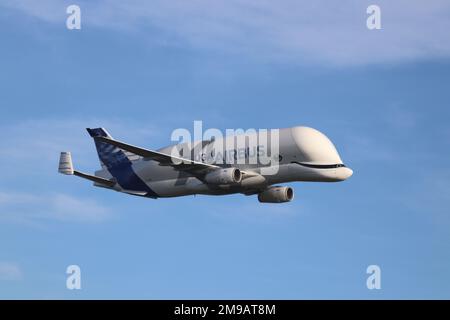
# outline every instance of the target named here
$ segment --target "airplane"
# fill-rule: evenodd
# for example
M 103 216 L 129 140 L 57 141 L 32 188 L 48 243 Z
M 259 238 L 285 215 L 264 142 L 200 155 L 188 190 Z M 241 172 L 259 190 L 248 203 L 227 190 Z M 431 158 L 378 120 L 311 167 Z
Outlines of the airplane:
M 92 181 L 95 186 L 113 190 L 131 195 L 149 198 L 166 198 L 193 195 L 225 195 L 230 194 L 257 195 L 259 202 L 266 203 L 281 203 L 293 201 L 294 192 L 291 187 L 278 185 L 283 183 L 308 181 L 313 182 L 341 182 L 352 176 L 353 171 L 343 163 L 334 145 L 329 138 L 319 131 L 310 127 L 298 126 L 290 128 L 277 129 L 279 143 L 278 154 L 270 155 L 279 160 L 274 163 L 262 164 L 258 161 L 249 161 L 251 157 L 259 157 L 264 153 L 269 155 L 272 143 L 257 140 L 258 145 L 251 150 L 248 146 L 242 150 L 224 150 L 222 154 L 214 149 L 216 145 L 224 145 L 236 136 L 193 142 L 194 147 L 187 143 L 178 144 L 155 150 L 146 149 L 116 140 L 103 128 L 86 129 L 94 140 L 102 169 L 97 171 L 93 175 L 74 170 L 70 152 L 61 152 L 58 172 L 65 175 L 74 175 Z M 224 161 L 218 161 L 220 154 L 224 160 L 229 152 L 236 161 L 238 154 L 246 160 L 234 164 Z M 190 156 L 183 156 L 185 148 L 190 151 Z M 210 158 L 205 159 L 205 151 Z

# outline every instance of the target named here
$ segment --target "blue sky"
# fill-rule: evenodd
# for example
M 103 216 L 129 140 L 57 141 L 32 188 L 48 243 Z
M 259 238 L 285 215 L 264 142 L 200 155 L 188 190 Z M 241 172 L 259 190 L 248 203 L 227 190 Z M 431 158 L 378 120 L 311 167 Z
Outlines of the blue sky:
M 0 298 L 131 298 L 172 299 L 259 298 L 276 299 L 323 298 L 450 298 L 450 168 L 447 160 L 450 155 L 449 102 L 450 52 L 449 29 L 450 6 L 444 2 L 378 1 L 382 11 L 382 30 L 369 31 L 365 24 L 367 2 L 287 1 L 274 3 L 269 1 L 151 1 L 78 1 L 82 11 L 82 30 L 68 31 L 65 26 L 67 1 L 1 1 L 0 6 L 0 169 Z M 336 184 L 293 183 L 297 197 L 292 203 L 276 205 L 258 203 L 256 197 L 234 196 L 146 200 L 92 187 L 89 182 L 56 174 L 59 151 L 72 150 L 76 168 L 91 173 L 99 167 L 95 148 L 84 127 L 104 126 L 117 138 L 152 149 L 170 144 L 170 133 L 177 128 L 192 128 L 194 120 L 203 120 L 205 128 L 274 128 L 305 125 L 320 129 L 334 141 L 345 163 L 356 172 L 348 181 Z M 66 269 L 69 264 L 78 264 L 82 271 L 82 291 L 66 290 Z M 366 289 L 366 268 L 375 263 L 382 269 L 382 290 Z

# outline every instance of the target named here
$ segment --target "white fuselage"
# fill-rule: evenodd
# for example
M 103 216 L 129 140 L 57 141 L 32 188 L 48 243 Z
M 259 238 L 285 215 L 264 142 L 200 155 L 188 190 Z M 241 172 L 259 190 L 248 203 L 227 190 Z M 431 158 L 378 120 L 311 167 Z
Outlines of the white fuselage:
M 206 147 L 191 147 L 185 143 L 163 148 L 157 151 L 168 154 L 173 154 L 174 150 L 179 154 L 182 149 L 190 151 L 188 157 L 184 151 L 183 157 L 202 162 L 213 164 L 223 168 L 234 167 L 245 173 L 241 182 L 236 185 L 212 185 L 207 183 L 199 177 L 177 169 L 171 166 L 164 166 L 156 161 L 137 156 L 132 162 L 132 168 L 135 174 L 159 197 L 172 197 L 197 194 L 204 194 L 215 195 L 236 193 L 255 194 L 274 184 L 299 181 L 334 182 L 346 180 L 354 173 L 344 165 L 333 143 L 322 133 L 314 129 L 306 127 L 294 127 L 292 128 L 279 129 L 279 143 L 276 149 L 272 140 L 248 142 L 252 139 L 251 135 L 243 145 L 236 145 L 236 136 L 206 142 Z M 106 169 L 96 172 L 96 176 L 111 180 L 115 176 Z M 117 184 L 112 189 L 123 192 L 139 195 L 139 190 L 128 190 Z M 261 164 L 258 160 L 262 155 L 274 162 Z M 222 160 L 234 160 L 233 164 Z

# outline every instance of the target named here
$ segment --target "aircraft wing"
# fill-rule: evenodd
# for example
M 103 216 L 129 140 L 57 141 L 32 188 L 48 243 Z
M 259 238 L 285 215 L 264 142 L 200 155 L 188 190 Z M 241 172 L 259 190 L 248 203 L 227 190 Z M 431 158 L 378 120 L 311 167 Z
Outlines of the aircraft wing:
M 163 153 L 156 151 L 146 149 L 115 140 L 105 137 L 98 136 L 93 138 L 94 139 L 117 147 L 143 157 L 149 160 L 153 160 L 159 162 L 163 166 L 171 166 L 177 170 L 185 171 L 193 173 L 201 173 L 211 171 L 219 168 L 218 166 L 195 161 L 188 159 L 172 156 L 168 154 Z

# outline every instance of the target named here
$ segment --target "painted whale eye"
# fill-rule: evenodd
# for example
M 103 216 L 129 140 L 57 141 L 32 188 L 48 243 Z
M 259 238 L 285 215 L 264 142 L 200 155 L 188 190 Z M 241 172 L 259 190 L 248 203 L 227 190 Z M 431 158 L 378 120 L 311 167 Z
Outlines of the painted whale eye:
M 280 154 L 278 157 L 278 161 L 281 162 L 283 158 Z

